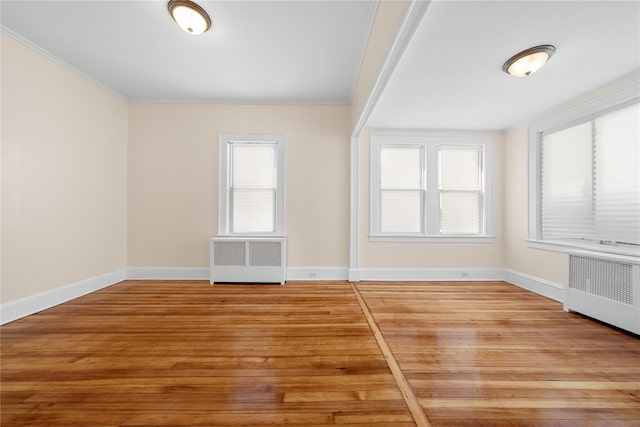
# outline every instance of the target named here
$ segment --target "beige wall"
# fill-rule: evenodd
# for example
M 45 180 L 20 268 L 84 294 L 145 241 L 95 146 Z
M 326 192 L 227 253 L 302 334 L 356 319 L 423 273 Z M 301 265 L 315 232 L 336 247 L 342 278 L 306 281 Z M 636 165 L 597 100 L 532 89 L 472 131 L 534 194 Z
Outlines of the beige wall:
M 2 302 L 10 301 L 126 267 L 126 174 L 127 104 L 11 38 L 3 34 L 1 54 L 2 64 L 2 154 Z
M 463 132 L 442 132 L 381 130 L 364 132 L 359 139 L 360 161 L 360 199 L 359 222 L 359 268 L 502 268 L 504 240 L 503 226 L 503 137 L 501 133 Z M 369 241 L 370 223 L 370 134 L 393 135 L 441 136 L 488 136 L 492 138 L 494 155 L 493 164 L 494 229 L 495 241 L 491 243 L 417 243 L 373 242 Z
M 407 0 L 395 0 L 393 1 L 380 1 L 378 7 L 371 31 L 367 47 L 359 73 L 351 103 L 351 129 L 353 129 L 360 116 L 374 84 L 378 76 L 381 67 L 385 60 L 395 36 L 399 25 L 403 17 L 408 4 Z
M 527 137 L 528 125 L 509 130 L 505 133 L 504 170 L 505 176 L 509 177 L 504 184 L 504 208 L 505 251 L 504 264 L 507 269 L 530 275 L 557 283 L 564 283 L 564 257 L 560 253 L 537 249 L 529 248 L 527 243 L 528 217 L 528 170 Z
M 406 1 L 381 3 L 351 106 L 319 106 L 171 104 L 127 104 L 13 39 L 2 34 L 1 117 L 2 121 L 0 222 L 2 235 L 0 273 L 3 303 L 127 267 L 207 267 L 209 238 L 217 234 L 218 210 L 218 137 L 220 133 L 283 133 L 286 137 L 286 229 L 288 237 L 288 262 L 290 267 L 346 267 L 349 263 L 349 138 L 406 7 Z M 563 255 L 527 247 L 527 128 L 533 121 L 501 133 L 383 131 L 387 134 L 491 136 L 494 140 L 494 229 L 496 240 L 492 243 L 386 243 L 369 241 L 369 130 L 359 137 L 359 268 L 504 268 L 562 284 L 563 280 Z M 602 90 L 603 94 L 628 81 Z
M 551 108 L 543 115 L 505 132 L 504 172 L 508 179 L 504 183 L 505 216 L 505 250 L 504 265 L 506 269 L 530 275 L 561 284 L 565 283 L 564 257 L 562 253 L 530 248 L 527 243 L 528 217 L 528 127 L 543 119 L 586 102 L 607 94 L 622 87 L 640 82 L 640 76 L 634 75 L 559 107 Z
M 129 109 L 128 218 L 128 265 L 132 267 L 207 267 L 209 260 L 208 239 L 217 234 L 218 212 L 218 138 L 220 133 L 285 133 L 286 228 L 289 266 L 344 266 L 348 265 L 349 173 L 349 106 L 285 106 L 146 104 L 131 104 Z

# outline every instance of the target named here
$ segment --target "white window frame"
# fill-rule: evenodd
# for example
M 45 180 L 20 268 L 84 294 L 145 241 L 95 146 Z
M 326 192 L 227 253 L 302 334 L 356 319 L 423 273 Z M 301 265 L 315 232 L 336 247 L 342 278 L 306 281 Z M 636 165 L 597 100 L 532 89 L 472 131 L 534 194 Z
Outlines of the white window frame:
M 285 231 L 285 136 L 281 134 L 219 134 L 219 201 L 218 236 L 235 236 L 254 237 L 267 236 L 284 237 Z M 276 143 L 276 174 L 277 178 L 275 209 L 275 231 L 260 233 L 239 233 L 231 231 L 230 204 L 230 169 L 231 154 L 230 145 L 234 143 L 253 143 Z
M 635 82 L 607 94 L 558 113 L 536 123 L 528 128 L 528 234 L 527 241 L 529 247 L 565 253 L 576 249 L 634 256 L 640 256 L 640 251 L 631 247 L 583 242 L 572 242 L 565 240 L 543 239 L 542 233 L 540 212 L 541 208 L 541 150 L 543 133 L 555 132 L 592 120 L 607 113 L 635 103 L 640 100 L 640 86 Z
M 493 230 L 493 140 L 488 137 L 452 137 L 371 135 L 370 147 L 370 241 L 407 242 L 453 242 L 482 243 L 495 241 Z M 379 230 L 380 187 L 380 168 L 379 147 L 392 145 L 407 146 L 424 146 L 426 162 L 425 179 L 426 184 L 422 210 L 423 214 L 423 231 L 419 233 L 384 233 Z M 439 232 L 440 208 L 438 181 L 438 148 L 451 146 L 466 146 L 479 147 L 481 154 L 481 183 L 482 193 L 480 234 L 443 234 Z

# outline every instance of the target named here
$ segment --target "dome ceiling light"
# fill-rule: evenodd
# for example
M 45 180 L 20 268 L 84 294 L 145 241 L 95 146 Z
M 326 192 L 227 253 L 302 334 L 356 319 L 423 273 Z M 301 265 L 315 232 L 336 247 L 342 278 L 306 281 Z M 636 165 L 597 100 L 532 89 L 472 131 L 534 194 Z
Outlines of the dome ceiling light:
M 505 62 L 503 66 L 503 71 L 513 76 L 522 77 L 528 76 L 537 71 L 546 63 L 556 50 L 554 46 L 550 45 L 541 45 L 527 49 L 515 55 Z
M 188 0 L 170 0 L 168 3 L 168 10 L 172 17 L 181 28 L 188 33 L 196 35 L 206 32 L 211 26 L 211 19 L 205 10 L 197 4 Z

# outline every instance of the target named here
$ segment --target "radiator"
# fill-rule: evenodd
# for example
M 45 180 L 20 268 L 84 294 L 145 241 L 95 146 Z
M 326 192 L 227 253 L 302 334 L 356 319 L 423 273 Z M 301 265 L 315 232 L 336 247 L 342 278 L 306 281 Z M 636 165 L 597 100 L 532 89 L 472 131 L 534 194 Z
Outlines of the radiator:
M 574 311 L 634 333 L 640 335 L 640 262 L 637 258 L 633 257 L 575 251 L 568 254 L 567 271 L 564 306 L 565 311 Z
M 227 237 L 210 238 L 210 283 L 277 283 L 284 284 L 286 279 L 286 238 L 249 238 Z

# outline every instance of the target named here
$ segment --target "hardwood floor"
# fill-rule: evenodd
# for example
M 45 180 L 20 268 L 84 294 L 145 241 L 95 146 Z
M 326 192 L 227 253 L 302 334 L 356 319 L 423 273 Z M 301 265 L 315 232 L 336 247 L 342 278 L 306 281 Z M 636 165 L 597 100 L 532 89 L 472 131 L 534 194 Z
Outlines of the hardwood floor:
M 573 314 L 564 313 L 559 304 L 501 282 L 463 283 L 360 283 L 352 286 L 345 282 L 289 282 L 284 286 L 209 285 L 205 282 L 127 281 L 1 327 L 1 426 L 148 426 L 152 425 L 195 426 L 321 426 L 342 425 L 346 427 L 471 426 L 640 426 L 640 339 Z M 427 417 L 413 422 L 411 395 Z
M 289 283 L 285 286 L 273 285 L 211 285 L 202 282 L 125 282 L 2 327 L 2 426 L 104 425 L 264 426 L 269 425 L 322 426 L 340 424 L 352 426 L 414 426 L 410 413 L 348 283 Z
M 577 315 L 563 312 L 560 304 L 502 282 L 442 283 L 360 283 L 358 288 L 433 427 L 496 426 L 640 426 L 640 339 Z

